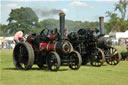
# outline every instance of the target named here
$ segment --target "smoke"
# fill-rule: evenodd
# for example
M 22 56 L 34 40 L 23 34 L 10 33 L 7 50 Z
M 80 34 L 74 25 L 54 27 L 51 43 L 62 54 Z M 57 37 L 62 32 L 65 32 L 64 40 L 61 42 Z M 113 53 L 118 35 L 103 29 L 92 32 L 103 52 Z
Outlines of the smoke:
M 42 17 L 46 17 L 58 15 L 59 13 L 64 12 L 63 10 L 59 9 L 53 9 L 49 10 L 46 8 L 39 8 L 35 10 L 36 13 Z

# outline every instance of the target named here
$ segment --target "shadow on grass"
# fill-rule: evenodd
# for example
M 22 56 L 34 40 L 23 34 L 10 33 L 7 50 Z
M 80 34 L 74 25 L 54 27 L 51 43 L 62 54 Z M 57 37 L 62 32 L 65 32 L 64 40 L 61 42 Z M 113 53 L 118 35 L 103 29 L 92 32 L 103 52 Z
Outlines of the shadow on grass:
M 23 69 L 16 69 L 16 68 L 3 68 L 3 70 L 17 70 L 17 71 L 34 71 L 34 70 L 37 70 L 37 71 L 47 71 L 47 72 L 52 72 L 52 71 L 48 70 L 48 68 L 32 68 L 28 70 L 23 70 Z M 58 71 L 67 71 L 68 69 L 60 69 Z M 53 71 L 53 72 L 55 72 Z
M 85 65 L 81 65 L 83 66 L 94 67 L 89 64 L 87 64 Z
M 68 71 L 70 69 L 59 69 L 59 71 Z
M 3 70 L 18 70 L 15 68 L 3 68 Z
M 99 67 L 106 66 L 108 65 L 104 64 L 100 66 L 93 66 L 89 64 L 85 64 L 87 65 L 81 65 L 83 66 L 87 67 L 85 66 L 90 67 Z
M 101 66 L 107 66 L 109 64 L 104 64 Z

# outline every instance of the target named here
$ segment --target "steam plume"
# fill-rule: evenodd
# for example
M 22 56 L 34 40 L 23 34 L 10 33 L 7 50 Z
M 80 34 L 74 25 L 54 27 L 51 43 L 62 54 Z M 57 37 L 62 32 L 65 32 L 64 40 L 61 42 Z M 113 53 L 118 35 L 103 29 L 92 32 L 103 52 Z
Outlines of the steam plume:
M 49 10 L 46 8 L 40 8 L 35 10 L 37 14 L 41 15 L 42 17 L 46 17 L 58 15 L 60 13 L 64 11 L 60 9 L 53 9 Z

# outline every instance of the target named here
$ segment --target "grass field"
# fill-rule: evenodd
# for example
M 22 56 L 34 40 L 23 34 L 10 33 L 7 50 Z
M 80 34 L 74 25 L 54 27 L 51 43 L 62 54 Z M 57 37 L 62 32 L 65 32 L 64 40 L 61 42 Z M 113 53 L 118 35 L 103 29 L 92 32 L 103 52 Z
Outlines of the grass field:
M 57 72 L 53 72 L 49 71 L 46 69 L 38 69 L 38 68 L 35 64 L 32 69 L 27 71 L 20 70 L 16 70 L 13 64 L 12 57 L 12 50 L 0 50 L 0 85 L 128 85 L 128 61 L 121 61 L 117 66 L 113 66 L 107 65 L 105 62 L 104 66 L 100 67 L 91 67 L 90 65 L 84 66 L 80 66 L 82 67 L 78 70 L 77 71 L 71 70 L 67 67 L 60 67 L 60 70 Z

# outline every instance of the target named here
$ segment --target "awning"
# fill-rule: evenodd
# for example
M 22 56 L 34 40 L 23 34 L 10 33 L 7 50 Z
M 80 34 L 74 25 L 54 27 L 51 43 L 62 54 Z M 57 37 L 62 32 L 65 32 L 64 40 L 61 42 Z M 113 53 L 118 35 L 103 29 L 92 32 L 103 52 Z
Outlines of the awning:
M 0 37 L 0 40 L 4 40 L 4 38 L 2 37 Z

